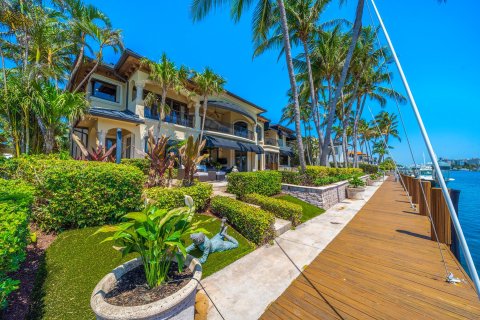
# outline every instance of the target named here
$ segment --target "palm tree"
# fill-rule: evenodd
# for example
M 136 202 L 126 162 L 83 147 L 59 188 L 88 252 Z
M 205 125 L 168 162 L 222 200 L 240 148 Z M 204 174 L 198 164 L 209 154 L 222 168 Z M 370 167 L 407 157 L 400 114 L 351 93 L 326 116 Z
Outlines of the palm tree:
M 188 78 L 190 71 L 185 67 L 177 68 L 173 61 L 170 60 L 164 52 L 159 62 L 153 62 L 145 58 L 141 60 L 141 65 L 145 66 L 149 69 L 149 74 L 148 78 L 161 87 L 161 94 L 160 98 L 155 94 L 151 92 L 148 93 L 145 99 L 145 104 L 152 107 L 156 105 L 158 107 L 159 119 L 157 126 L 157 138 L 161 138 L 161 125 L 165 115 L 170 112 L 170 108 L 166 104 L 166 99 L 168 91 L 171 90 L 180 91 L 184 86 Z
M 92 68 L 88 74 L 84 77 L 73 91 L 74 93 L 78 92 L 83 85 L 88 82 L 90 78 L 97 69 L 99 65 L 103 60 L 103 52 L 105 48 L 112 48 L 115 53 L 123 49 L 123 44 L 121 38 L 121 31 L 117 29 L 113 29 L 108 27 L 101 28 L 97 27 L 94 27 L 93 30 L 94 39 L 98 42 L 98 50 L 96 53 L 96 57 L 95 62 Z
M 88 109 L 88 102 L 85 98 L 84 93 L 79 93 L 63 92 L 51 84 L 47 83 L 39 88 L 39 94 L 38 103 L 36 104 L 38 116 L 38 123 L 43 135 L 44 141 L 44 147 L 45 153 L 49 154 L 53 151 L 55 144 L 55 133 L 61 130 L 63 121 L 72 121 L 82 116 Z
M 398 122 L 396 113 L 391 113 L 383 111 L 375 116 L 375 121 L 380 131 L 380 133 L 383 137 L 380 142 L 380 144 L 385 145 L 385 148 L 391 148 L 389 145 L 389 138 L 392 137 L 397 139 L 401 141 L 399 134 L 398 127 Z M 383 159 L 383 153 L 379 159 L 379 163 L 381 163 Z
M 299 155 L 299 159 L 301 171 L 305 170 L 306 166 L 304 150 L 301 132 L 301 120 L 300 109 L 297 86 L 293 63 L 289 29 L 287 19 L 287 14 L 283 0 L 276 0 L 276 4 L 278 9 L 278 15 L 283 35 L 283 43 L 291 90 L 294 101 L 294 109 L 295 128 Z M 271 25 L 272 13 L 272 0 L 259 0 L 256 5 L 252 28 L 254 33 L 254 37 L 261 35 L 266 35 Z M 194 21 L 202 19 L 206 16 L 213 7 L 225 4 L 227 0 L 192 0 L 192 14 Z M 234 21 L 238 21 L 245 9 L 252 5 L 253 1 L 246 1 L 228 0 L 231 5 L 231 15 Z
M 212 95 L 217 95 L 224 92 L 224 87 L 227 81 L 222 77 L 214 72 L 210 67 L 206 67 L 202 73 L 195 73 L 193 80 L 196 86 L 198 92 L 203 98 L 203 113 L 201 125 L 200 138 L 199 142 L 203 140 L 204 127 L 208 105 L 208 97 Z

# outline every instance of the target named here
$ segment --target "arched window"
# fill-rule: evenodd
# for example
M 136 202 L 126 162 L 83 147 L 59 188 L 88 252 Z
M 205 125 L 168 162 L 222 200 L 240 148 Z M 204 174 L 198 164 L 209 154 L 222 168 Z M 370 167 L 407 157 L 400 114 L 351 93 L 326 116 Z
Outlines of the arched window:
M 234 123 L 234 135 L 246 138 L 250 138 L 249 135 L 248 128 L 248 124 L 245 122 L 241 121 Z

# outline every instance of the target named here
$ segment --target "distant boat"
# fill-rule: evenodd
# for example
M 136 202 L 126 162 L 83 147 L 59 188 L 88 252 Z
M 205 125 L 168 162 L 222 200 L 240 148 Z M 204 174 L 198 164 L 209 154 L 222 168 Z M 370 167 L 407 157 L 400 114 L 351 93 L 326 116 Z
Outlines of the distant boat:
M 430 165 L 423 165 L 418 168 L 414 168 L 414 172 L 417 172 L 416 177 L 421 179 L 424 180 L 435 182 L 436 181 L 435 172 L 434 168 Z M 447 183 L 456 180 L 450 177 L 451 165 L 446 162 L 439 162 L 439 165 L 441 170 L 444 177 L 445 182 Z

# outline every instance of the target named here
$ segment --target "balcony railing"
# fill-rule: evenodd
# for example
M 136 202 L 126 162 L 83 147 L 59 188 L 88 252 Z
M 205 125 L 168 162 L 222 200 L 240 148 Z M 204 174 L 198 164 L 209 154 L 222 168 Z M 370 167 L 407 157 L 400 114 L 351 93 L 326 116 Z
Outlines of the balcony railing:
M 241 128 L 234 128 L 233 124 L 219 121 L 214 121 L 210 119 L 206 119 L 205 122 L 204 129 L 206 130 L 228 134 L 234 135 L 240 137 L 246 138 L 252 140 L 254 140 L 254 133 L 253 131 Z
M 164 118 L 164 122 L 176 124 L 184 126 L 193 128 L 194 124 L 194 118 L 195 117 L 184 114 L 179 113 L 181 112 L 176 111 L 172 111 Z
M 267 145 L 274 146 L 278 146 L 277 140 L 275 139 L 270 138 L 266 138 L 264 144 Z

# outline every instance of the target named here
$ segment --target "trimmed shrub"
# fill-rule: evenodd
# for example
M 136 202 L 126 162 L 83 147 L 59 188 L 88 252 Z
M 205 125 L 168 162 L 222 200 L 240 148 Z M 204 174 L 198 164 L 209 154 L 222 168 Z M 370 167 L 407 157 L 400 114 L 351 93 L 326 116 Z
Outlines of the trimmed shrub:
M 360 162 L 359 167 L 365 174 L 374 174 L 378 173 L 379 168 L 377 165 L 362 163 L 361 164 Z
M 293 226 L 298 225 L 302 216 L 303 210 L 301 206 L 282 200 L 260 195 L 255 193 L 253 194 L 249 194 L 244 197 L 245 201 L 252 204 L 259 205 L 262 209 L 273 213 L 276 217 L 287 220 L 291 221 Z
M 221 217 L 226 217 L 231 224 L 245 237 L 258 245 L 266 243 L 274 238 L 275 232 L 273 226 L 275 219 L 272 213 L 259 209 L 237 200 L 228 197 L 216 196 L 211 201 L 211 208 L 214 213 Z
M 9 278 L 6 274 L 16 271 L 25 258 L 25 251 L 28 241 L 29 230 L 28 225 L 31 207 L 33 200 L 34 188 L 20 181 L 0 179 L 0 310 L 6 306 L 6 300 L 9 294 L 18 288 L 19 281 Z
M 280 172 L 276 171 L 260 171 L 256 172 L 242 172 L 230 173 L 228 176 L 228 181 L 227 192 L 232 193 L 240 197 L 242 197 L 247 194 L 254 193 L 269 196 L 280 193 L 281 189 L 281 184 L 282 178 Z
M 145 189 L 145 195 L 149 201 L 162 208 L 171 209 L 185 206 L 184 198 L 186 194 L 193 198 L 196 211 L 199 212 L 205 209 L 212 194 L 212 185 L 207 183 L 200 183 L 198 182 L 192 186 L 186 187 L 176 187 L 172 188 L 156 187 Z
M 302 184 L 303 181 L 305 181 L 305 176 L 301 174 L 299 173 L 301 172 L 289 171 L 278 171 L 281 173 L 282 179 L 282 183 L 289 184 L 298 185 Z
M 37 197 L 33 212 L 33 217 L 42 229 L 49 231 L 100 225 L 117 222 L 126 213 L 140 209 L 142 202 L 141 198 L 144 175 L 140 170 L 132 166 L 101 162 L 92 162 L 72 160 L 66 161 L 59 160 L 55 161 L 38 161 L 34 169 L 36 173 L 34 181 L 37 186 Z
M 149 159 L 135 158 L 133 159 L 121 159 L 121 164 L 129 165 L 137 167 L 139 169 L 146 175 L 148 174 L 150 166 L 150 161 Z

